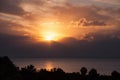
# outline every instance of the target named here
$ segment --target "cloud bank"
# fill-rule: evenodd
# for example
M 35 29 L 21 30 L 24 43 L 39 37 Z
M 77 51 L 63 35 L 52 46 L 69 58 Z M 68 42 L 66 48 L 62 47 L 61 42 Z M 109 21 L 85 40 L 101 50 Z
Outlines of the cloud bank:
M 37 57 L 35 56 L 44 57 L 120 57 L 120 49 L 119 51 L 120 43 L 120 6 L 119 8 L 120 3 L 119 0 L 59 0 L 7 0 L 0 0 L 0 46 L 1 50 L 0 51 L 0 55 L 20 56 L 24 57 L 25 56 L 30 56 Z M 50 47 L 49 45 L 43 42 L 36 42 L 35 40 L 36 38 L 40 38 L 42 37 L 42 33 L 40 33 L 44 30 L 47 30 L 48 26 L 50 31 L 51 30 L 53 29 L 57 32 L 63 35 L 65 35 L 63 39 L 61 39 L 61 42 L 52 42 Z M 42 24 L 47 23 L 47 27 L 42 25 Z M 57 26 L 53 26 L 54 23 Z M 53 23 L 51 26 L 51 22 Z

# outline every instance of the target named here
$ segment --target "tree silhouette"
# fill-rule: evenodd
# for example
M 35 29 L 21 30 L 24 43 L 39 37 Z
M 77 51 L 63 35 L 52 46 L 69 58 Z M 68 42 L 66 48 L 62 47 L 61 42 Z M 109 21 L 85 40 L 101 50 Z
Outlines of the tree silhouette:
M 91 76 L 97 76 L 98 74 L 97 75 L 97 70 L 93 68 L 93 69 L 90 70 L 88 75 Z
M 120 80 L 120 73 L 116 71 L 113 71 L 111 74 L 113 79 L 116 80 Z
M 19 70 L 17 68 L 7 56 L 3 57 L 0 57 L 0 80 L 20 80 L 21 78 L 20 73 L 19 75 Z
M 100 78 L 98 76 L 97 70 L 93 68 L 93 69 L 90 70 L 88 74 L 89 75 L 89 79 L 92 80 L 100 80 Z
M 62 73 L 66 73 L 60 68 L 53 68 L 52 70 L 51 68 L 51 72 L 55 72 Z
M 87 72 L 87 68 L 85 67 L 83 67 L 80 69 L 81 75 L 85 76 Z

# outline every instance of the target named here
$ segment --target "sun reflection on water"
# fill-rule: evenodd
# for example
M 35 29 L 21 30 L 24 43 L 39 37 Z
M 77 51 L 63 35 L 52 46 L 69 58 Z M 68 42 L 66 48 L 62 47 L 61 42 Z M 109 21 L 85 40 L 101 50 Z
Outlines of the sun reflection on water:
M 54 68 L 53 63 L 51 62 L 46 62 L 45 67 L 45 69 L 49 71 Z

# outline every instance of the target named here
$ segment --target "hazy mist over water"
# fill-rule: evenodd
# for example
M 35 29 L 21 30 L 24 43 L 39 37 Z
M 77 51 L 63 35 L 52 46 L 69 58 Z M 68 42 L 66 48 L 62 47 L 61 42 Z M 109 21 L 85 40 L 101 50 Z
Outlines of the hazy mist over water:
M 12 60 L 16 66 L 22 67 L 26 66 L 30 64 L 34 65 L 38 70 L 44 68 L 48 70 L 52 69 L 53 68 L 61 68 L 66 72 L 80 72 L 81 67 L 86 67 L 88 69 L 88 73 L 90 69 L 93 68 L 97 69 L 98 73 L 103 74 L 111 74 L 112 71 L 117 70 L 119 73 L 120 71 L 120 59 L 91 59 L 93 58 L 89 59 L 84 58 L 80 59 L 65 59 L 61 58 L 57 59 L 58 58 L 53 59 L 47 58 L 16 58 L 12 59 Z

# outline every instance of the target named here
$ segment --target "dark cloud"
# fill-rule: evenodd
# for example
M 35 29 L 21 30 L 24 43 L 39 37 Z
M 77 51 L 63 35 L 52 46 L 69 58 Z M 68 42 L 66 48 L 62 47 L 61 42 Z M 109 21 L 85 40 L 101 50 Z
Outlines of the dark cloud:
M 19 15 L 25 14 L 24 13 L 23 9 L 19 6 L 20 4 L 20 0 L 0 0 L 0 12 L 12 14 Z
M 84 18 L 83 18 L 79 20 L 78 25 L 79 26 L 105 26 L 108 25 L 104 22 L 100 22 L 99 20 L 96 21 L 92 20 L 88 20 Z
M 84 26 L 105 26 L 107 25 L 103 22 L 93 21 L 89 23 L 85 23 Z
M 8 22 L 0 20 L 0 32 L 3 32 L 1 33 L 5 32 L 9 32 L 11 30 L 10 23 L 11 22 Z
M 15 22 L 3 20 L 0 20 L 0 33 L 10 34 L 22 34 L 22 35 L 27 32 L 24 31 L 25 28 L 26 27 L 22 25 Z M 22 32 L 23 33 L 21 33 L 21 32 Z
M 7 55 L 7 56 L 16 57 L 49 57 L 47 58 L 59 57 L 63 58 L 64 57 L 96 57 L 120 57 L 120 49 L 119 51 L 120 44 L 120 40 L 116 38 L 106 38 L 102 40 L 97 40 L 97 39 L 93 41 L 81 40 L 77 40 L 73 38 L 66 38 L 62 40 L 64 41 L 60 43 L 58 42 L 51 42 L 50 44 L 42 42 L 38 43 L 33 42 L 30 37 L 21 36 L 17 36 L 2 34 L 0 34 L 0 56 Z

